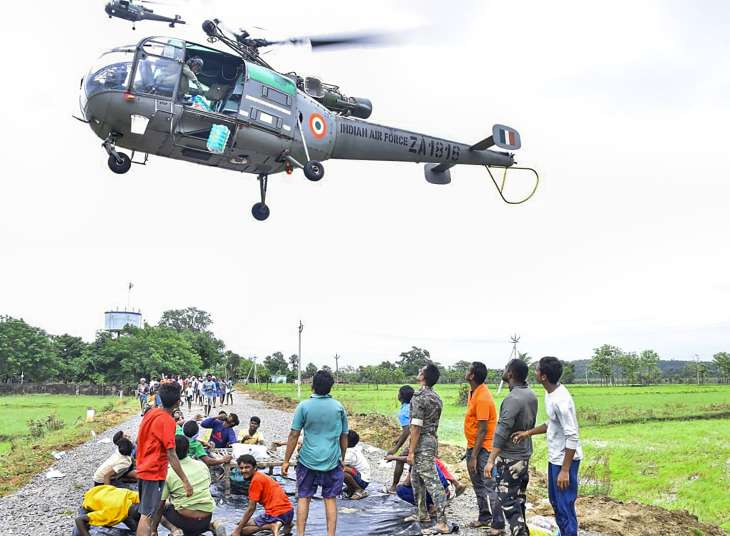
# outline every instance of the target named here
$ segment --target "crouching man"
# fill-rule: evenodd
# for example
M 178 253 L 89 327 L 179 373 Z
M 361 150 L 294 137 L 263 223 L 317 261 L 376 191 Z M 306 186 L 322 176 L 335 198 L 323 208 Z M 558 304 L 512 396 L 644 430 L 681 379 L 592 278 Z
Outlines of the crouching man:
M 257 463 L 254 457 L 250 455 L 242 455 L 237 459 L 238 467 L 245 479 L 250 481 L 248 499 L 248 506 L 241 520 L 233 532 L 231 536 L 249 536 L 261 531 L 271 531 L 274 536 L 290 533 L 294 515 L 294 509 L 282 487 L 270 477 L 257 471 Z M 251 519 L 259 503 L 264 507 L 264 513 L 259 515 L 255 519 Z
M 177 535 L 181 532 L 185 536 L 199 536 L 209 531 L 217 536 L 225 536 L 225 528 L 217 522 L 212 521 L 212 514 L 215 504 L 210 492 L 211 476 L 207 465 L 201 461 L 195 460 L 188 456 L 189 442 L 185 436 L 179 434 L 175 439 L 175 449 L 182 469 L 186 475 L 192 489 L 192 494 L 187 497 L 184 486 L 179 476 L 172 471 L 168 472 L 162 493 L 162 502 L 158 511 L 158 516 L 163 514 L 165 521 L 163 525 Z M 165 506 L 165 501 L 169 498 L 171 503 Z
M 76 518 L 73 536 L 90 536 L 90 526 L 112 527 L 123 522 L 131 531 L 136 531 L 140 515 L 137 509 L 139 502 L 139 496 L 137 492 L 109 485 L 96 485 L 87 491 L 84 495 L 82 506 L 86 513 Z

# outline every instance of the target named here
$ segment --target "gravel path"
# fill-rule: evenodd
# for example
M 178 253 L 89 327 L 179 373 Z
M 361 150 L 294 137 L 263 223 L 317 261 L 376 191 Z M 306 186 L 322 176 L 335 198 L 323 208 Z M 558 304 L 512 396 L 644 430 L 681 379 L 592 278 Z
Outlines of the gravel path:
M 73 518 L 81 503 L 84 491 L 91 485 L 93 472 L 115 449 L 110 437 L 118 430 L 123 430 L 132 437 L 136 436 L 141 417 L 137 416 L 105 432 L 69 452 L 50 468 L 64 474 L 66 478 L 48 479 L 45 472 L 38 475 L 29 483 L 15 493 L 0 499 L 0 536 L 26 536 L 30 534 L 40 534 L 51 536 L 65 536 L 71 533 Z M 291 413 L 266 407 L 263 403 L 236 392 L 234 404 L 223 406 L 225 411 L 237 413 L 241 424 L 240 429 L 246 426 L 250 417 L 254 414 L 262 419 L 261 430 L 268 445 L 274 439 L 284 440 L 288 434 L 292 417 Z M 462 527 L 476 516 L 476 499 L 472 489 L 468 489 L 462 496 L 451 501 L 448 508 L 449 519 Z M 382 464 L 384 450 L 365 445 L 364 451 L 369 459 L 374 482 L 389 482 L 392 477 L 392 464 Z M 202 412 L 201 406 L 194 404 L 190 413 L 185 409 L 186 418 Z M 461 534 L 483 534 L 477 531 L 462 529 Z M 600 536 L 593 533 L 581 532 L 581 536 Z M 373 492 L 379 489 L 382 485 L 372 485 Z M 283 456 L 283 447 L 278 452 Z

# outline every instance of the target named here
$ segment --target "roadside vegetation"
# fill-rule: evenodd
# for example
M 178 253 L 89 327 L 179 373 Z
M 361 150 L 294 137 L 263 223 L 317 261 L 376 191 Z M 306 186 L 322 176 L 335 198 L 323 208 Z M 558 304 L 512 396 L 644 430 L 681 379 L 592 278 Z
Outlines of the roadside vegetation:
M 137 401 L 129 398 L 100 397 L 65 395 L 25 395 L 0 397 L 0 430 L 4 431 L 0 439 L 0 497 L 17 489 L 38 473 L 47 469 L 55 460 L 52 453 L 56 451 L 66 451 L 92 438 L 91 432 L 101 432 L 128 418 L 139 410 Z M 86 422 L 87 408 L 95 409 L 94 422 Z

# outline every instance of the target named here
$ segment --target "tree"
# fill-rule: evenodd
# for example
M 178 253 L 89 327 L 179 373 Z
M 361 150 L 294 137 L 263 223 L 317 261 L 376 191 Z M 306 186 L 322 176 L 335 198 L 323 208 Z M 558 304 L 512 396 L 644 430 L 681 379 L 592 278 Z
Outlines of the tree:
M 19 380 L 22 374 L 24 381 L 41 382 L 52 378 L 56 375 L 58 362 L 51 339 L 46 332 L 39 328 L 31 326 L 23 320 L 6 316 L 0 318 L 0 376 L 4 381 L 11 380 Z
M 658 363 L 660 359 L 659 355 L 652 349 L 642 351 L 639 355 L 640 377 L 643 383 L 655 383 L 656 379 L 660 376 L 661 372 L 658 366 Z
M 283 352 L 278 351 L 268 356 L 264 360 L 264 365 L 272 376 L 282 375 L 286 375 L 288 371 L 288 366 L 287 361 L 284 357 Z
M 226 366 L 226 377 L 240 377 L 241 375 L 239 370 L 243 361 L 243 357 L 238 354 L 229 350 L 223 354 L 223 358 L 225 362 Z
M 56 356 L 59 379 L 65 382 L 76 381 L 81 379 L 79 372 L 83 364 L 83 358 L 88 346 L 80 337 L 65 334 L 60 336 L 53 336 L 52 341 L 53 349 Z
M 293 354 L 288 358 L 289 364 L 289 371 L 287 374 L 287 381 L 293 381 L 298 379 L 298 374 L 299 360 L 298 355 Z
M 571 362 L 567 361 L 562 361 L 563 367 L 563 373 L 561 379 L 561 383 L 566 384 L 573 384 L 575 381 L 575 364 Z
M 200 358 L 203 368 L 207 370 L 215 370 L 223 364 L 225 343 L 221 340 L 216 338 L 212 333 L 203 331 L 185 330 L 181 331 L 175 330 L 188 340 L 190 344 Z
M 184 309 L 167 310 L 163 313 L 158 324 L 159 326 L 171 328 L 179 332 L 184 330 L 202 333 L 207 332 L 212 322 L 211 316 L 206 312 L 193 307 L 188 307 Z
M 718 372 L 719 382 L 726 382 L 730 381 L 730 353 L 726 352 L 721 352 L 714 354 L 713 359 Z
M 601 378 L 602 383 L 606 384 L 613 383 L 614 377 L 614 371 L 618 357 L 623 353 L 618 347 L 606 344 L 600 347 L 595 349 L 589 365 L 590 370 Z
M 637 376 L 641 365 L 640 360 L 635 352 L 627 352 L 620 355 L 617 360 L 622 371 L 622 375 L 625 381 L 630 384 L 636 383 Z
M 317 366 L 310 362 L 302 372 L 302 377 L 308 379 L 308 378 L 312 378 L 317 371 L 318 370 Z
M 400 354 L 401 359 L 397 361 L 397 364 L 406 377 L 413 377 L 417 376 L 421 368 L 427 365 L 431 360 L 430 354 L 428 350 L 412 346 L 411 350 Z

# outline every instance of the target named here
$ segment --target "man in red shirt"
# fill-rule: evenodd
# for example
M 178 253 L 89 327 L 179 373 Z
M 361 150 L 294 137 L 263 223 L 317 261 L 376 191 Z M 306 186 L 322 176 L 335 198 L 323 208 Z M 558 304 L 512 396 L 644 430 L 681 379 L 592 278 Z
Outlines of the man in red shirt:
M 176 424 L 172 415 L 180 402 L 180 386 L 174 383 L 160 384 L 158 393 L 163 407 L 149 410 L 142 419 L 137 438 L 136 468 L 138 477 L 138 488 L 140 500 L 139 509 L 140 519 L 136 533 L 137 536 L 151 536 L 161 518 L 161 498 L 169 464 L 182 481 L 187 496 L 192 496 L 193 490 L 181 466 L 175 450 L 175 434 Z
M 486 478 L 484 474 L 484 470 L 490 455 L 497 419 L 496 407 L 492 396 L 485 382 L 487 375 L 487 369 L 484 363 L 474 361 L 466 373 L 465 378 L 470 387 L 470 391 L 464 421 L 464 432 L 467 444 L 466 458 L 468 471 L 477 499 L 479 514 L 477 520 L 467 524 L 471 528 L 490 528 L 489 534 L 500 535 L 504 528 L 504 520 L 496 488 L 495 480 Z
M 241 520 L 234 530 L 231 536 L 249 536 L 261 531 L 271 531 L 274 536 L 280 536 L 280 529 L 284 528 L 284 533 L 290 532 L 294 516 L 293 506 L 281 486 L 275 481 L 266 475 L 257 471 L 257 463 L 254 457 L 250 455 L 243 455 L 238 458 L 237 463 L 242 474 L 250 483 L 248 497 L 248 506 Z M 252 520 L 250 520 L 259 502 L 264 508 L 264 513 Z

